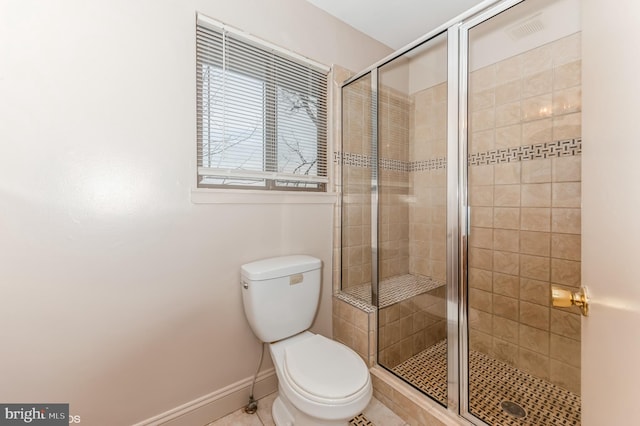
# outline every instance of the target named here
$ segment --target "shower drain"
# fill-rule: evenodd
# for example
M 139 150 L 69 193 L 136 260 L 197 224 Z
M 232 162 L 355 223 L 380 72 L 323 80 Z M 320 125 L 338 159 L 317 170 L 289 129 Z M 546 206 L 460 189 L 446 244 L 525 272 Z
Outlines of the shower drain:
M 526 410 L 523 407 L 516 403 L 511 401 L 502 401 L 500 405 L 503 410 L 508 414 L 513 417 L 518 418 L 525 418 L 527 414 Z

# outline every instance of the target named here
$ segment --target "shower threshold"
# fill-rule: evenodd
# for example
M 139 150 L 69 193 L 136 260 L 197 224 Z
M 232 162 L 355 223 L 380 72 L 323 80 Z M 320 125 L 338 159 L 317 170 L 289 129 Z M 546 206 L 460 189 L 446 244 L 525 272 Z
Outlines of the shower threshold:
M 418 295 L 435 289 L 444 286 L 444 282 L 437 281 L 429 277 L 411 274 L 406 274 L 385 279 L 380 281 L 378 295 L 380 308 L 386 307 Z M 342 293 L 353 297 L 370 305 L 371 303 L 371 283 L 342 289 Z
M 579 396 L 560 387 L 526 373 L 510 365 L 477 351 L 471 350 L 469 354 L 469 410 L 476 416 L 490 425 L 511 426 L 555 425 L 576 426 L 581 425 L 581 401 Z M 446 404 L 447 392 L 447 343 L 445 339 L 396 366 L 392 371 L 442 404 Z M 512 401 L 526 409 L 526 418 L 517 418 L 502 409 L 502 404 L 506 401 Z

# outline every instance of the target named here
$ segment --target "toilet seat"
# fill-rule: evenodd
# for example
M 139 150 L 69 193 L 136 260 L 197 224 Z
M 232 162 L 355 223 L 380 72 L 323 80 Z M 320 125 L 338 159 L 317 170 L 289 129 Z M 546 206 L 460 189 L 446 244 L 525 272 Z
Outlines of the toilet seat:
M 344 345 L 319 335 L 314 335 L 285 348 L 284 355 L 283 372 L 286 380 L 290 386 L 307 399 L 321 404 L 343 404 L 362 397 L 362 390 L 370 384 L 370 378 L 368 370 L 362 359 L 352 350 Z

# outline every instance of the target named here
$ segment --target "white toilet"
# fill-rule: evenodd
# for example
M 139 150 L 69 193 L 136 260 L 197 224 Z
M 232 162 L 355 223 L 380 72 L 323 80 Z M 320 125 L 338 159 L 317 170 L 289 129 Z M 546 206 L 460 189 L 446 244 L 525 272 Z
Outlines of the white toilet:
M 303 254 L 261 260 L 241 266 L 243 304 L 247 319 L 256 336 L 264 342 L 268 342 L 279 383 L 279 393 L 271 409 L 276 425 L 347 425 L 349 420 L 361 412 L 368 404 L 372 395 L 372 385 L 366 364 L 354 351 L 340 343 L 308 331 L 316 315 L 320 293 L 320 276 L 321 260 Z

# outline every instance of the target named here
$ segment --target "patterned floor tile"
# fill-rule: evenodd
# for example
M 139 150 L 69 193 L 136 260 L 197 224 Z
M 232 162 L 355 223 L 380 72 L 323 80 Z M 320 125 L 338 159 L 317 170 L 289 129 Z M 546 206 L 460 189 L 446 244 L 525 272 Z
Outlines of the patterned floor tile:
M 514 367 L 476 351 L 469 351 L 469 373 L 470 412 L 490 425 L 509 426 L 559 425 L 566 426 L 577 426 L 581 424 L 581 398 L 571 392 L 521 371 Z M 441 403 L 445 405 L 447 392 L 447 376 L 446 339 L 409 359 L 393 369 L 394 372 Z M 514 417 L 501 408 L 501 404 L 505 401 L 515 402 L 526 410 L 526 415 L 523 419 Z

